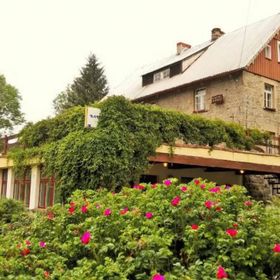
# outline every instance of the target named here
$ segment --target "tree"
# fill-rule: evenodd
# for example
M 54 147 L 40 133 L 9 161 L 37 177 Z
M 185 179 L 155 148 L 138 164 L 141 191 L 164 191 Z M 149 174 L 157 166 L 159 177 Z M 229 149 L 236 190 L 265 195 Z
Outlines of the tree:
M 91 54 L 88 58 L 85 67 L 82 68 L 80 72 L 80 77 L 75 78 L 72 85 L 68 86 L 65 91 L 61 92 L 54 100 L 53 103 L 55 111 L 58 113 L 62 112 L 64 110 L 74 106 L 79 105 L 83 106 L 101 100 L 108 92 L 107 80 L 104 74 L 104 70 L 103 69 L 98 62 L 94 54 Z
M 0 75 L 0 137 L 1 135 L 1 131 L 6 130 L 10 130 L 14 127 L 13 126 L 21 123 L 24 121 L 22 111 L 21 113 L 20 107 L 20 103 L 21 97 L 17 89 L 11 85 L 7 83 L 5 77 L 2 75 Z

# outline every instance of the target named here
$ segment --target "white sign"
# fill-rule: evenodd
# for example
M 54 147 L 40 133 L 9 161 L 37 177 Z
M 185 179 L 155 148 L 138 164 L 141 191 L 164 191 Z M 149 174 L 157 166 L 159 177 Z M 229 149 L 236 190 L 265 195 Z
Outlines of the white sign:
M 97 126 L 99 117 L 101 110 L 97 108 L 89 107 L 85 107 L 85 127 L 92 128 L 98 127 Z

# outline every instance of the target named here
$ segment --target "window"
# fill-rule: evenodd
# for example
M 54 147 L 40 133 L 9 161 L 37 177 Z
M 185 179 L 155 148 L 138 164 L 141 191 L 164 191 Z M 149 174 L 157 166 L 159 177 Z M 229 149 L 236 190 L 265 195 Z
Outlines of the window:
M 271 59 L 272 55 L 271 54 L 271 46 L 269 45 L 268 44 L 265 48 L 265 57 L 269 59 Z
M 7 185 L 7 181 L 8 169 L 3 169 L 2 172 L 1 192 L 1 197 L 6 197 Z
M 153 80 L 154 82 L 159 81 L 163 79 L 169 78 L 170 76 L 170 69 L 168 68 L 164 70 L 156 73 L 154 73 L 153 78 Z
M 278 62 L 280 62 L 280 41 L 277 41 L 277 50 Z
M 22 176 L 19 176 L 19 174 L 16 174 L 14 183 L 14 187 L 13 198 L 24 202 L 26 206 L 29 206 L 30 198 L 31 178 L 31 170 L 30 168 L 26 170 Z
M 265 84 L 264 93 L 264 108 L 273 109 L 273 86 L 268 84 Z
M 43 168 L 41 168 L 40 184 L 39 191 L 38 207 L 41 208 L 45 208 L 53 205 L 54 200 L 54 196 L 55 180 L 53 176 L 51 177 L 47 176 L 45 173 Z
M 197 91 L 196 89 L 195 96 L 195 111 L 197 112 L 206 110 L 205 109 L 205 98 L 206 90 L 204 89 L 198 89 Z

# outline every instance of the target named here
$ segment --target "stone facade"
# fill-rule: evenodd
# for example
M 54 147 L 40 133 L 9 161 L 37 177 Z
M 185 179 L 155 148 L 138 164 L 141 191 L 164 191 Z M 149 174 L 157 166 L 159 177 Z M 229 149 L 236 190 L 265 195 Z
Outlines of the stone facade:
M 272 132 L 276 135 L 280 135 L 280 83 L 276 81 L 245 71 L 191 85 L 183 89 L 179 89 L 169 93 L 163 93 L 156 96 L 152 96 L 146 99 L 144 102 L 156 104 L 162 107 L 172 109 L 189 114 L 194 113 L 194 96 L 195 90 L 202 88 L 206 89 L 205 103 L 206 107 L 205 111 L 197 113 L 207 118 L 218 118 L 223 120 L 236 122 L 247 128 L 257 128 L 263 130 Z M 275 110 L 264 110 L 264 86 L 266 82 L 274 87 L 274 104 Z M 212 104 L 212 97 L 217 95 L 223 95 L 224 104 Z

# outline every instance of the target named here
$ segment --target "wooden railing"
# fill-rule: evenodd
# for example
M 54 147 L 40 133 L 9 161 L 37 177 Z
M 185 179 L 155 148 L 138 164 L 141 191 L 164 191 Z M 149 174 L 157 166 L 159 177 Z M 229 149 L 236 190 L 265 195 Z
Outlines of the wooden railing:
M 3 138 L 0 138 L 0 154 L 5 155 L 6 155 L 9 149 L 10 148 L 16 145 L 17 144 L 16 141 L 17 143 L 18 134 L 14 134 L 16 135 L 7 136 L 6 134 Z M 12 143 L 12 141 L 13 140 L 16 142 Z

